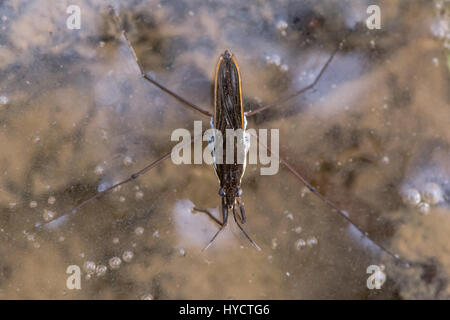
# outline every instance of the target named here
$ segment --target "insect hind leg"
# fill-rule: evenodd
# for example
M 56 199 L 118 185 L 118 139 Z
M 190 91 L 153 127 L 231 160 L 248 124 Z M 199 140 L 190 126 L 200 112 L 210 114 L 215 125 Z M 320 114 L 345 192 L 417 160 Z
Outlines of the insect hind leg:
M 333 212 L 339 215 L 358 230 L 363 236 L 365 238 L 371 241 L 374 245 L 387 254 L 393 258 L 395 262 L 399 263 L 402 267 L 408 268 L 416 264 L 403 258 L 389 249 L 383 245 L 372 239 L 367 232 L 354 221 L 350 217 L 347 211 L 340 209 L 337 204 L 330 200 L 319 192 L 296 170 L 284 159 L 277 154 L 274 154 L 283 165 L 303 184 L 318 198 L 334 210 Z M 264 148 L 271 154 L 273 154 L 271 148 L 267 146 L 259 140 L 256 135 L 252 134 L 257 140 L 260 146 Z

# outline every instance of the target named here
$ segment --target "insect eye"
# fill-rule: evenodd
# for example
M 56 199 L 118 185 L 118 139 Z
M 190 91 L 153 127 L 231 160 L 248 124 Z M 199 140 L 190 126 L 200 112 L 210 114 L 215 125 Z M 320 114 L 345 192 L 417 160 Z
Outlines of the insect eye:
M 222 187 L 221 189 L 220 187 L 219 194 L 222 198 L 223 197 L 225 196 L 225 192 Z
M 241 188 L 239 188 L 236 193 L 236 195 L 237 197 L 241 197 L 243 192 Z

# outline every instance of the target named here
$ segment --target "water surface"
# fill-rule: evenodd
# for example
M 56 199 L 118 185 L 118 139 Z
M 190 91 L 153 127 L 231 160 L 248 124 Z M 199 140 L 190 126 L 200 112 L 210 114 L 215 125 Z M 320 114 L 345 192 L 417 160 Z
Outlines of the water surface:
M 450 168 L 449 48 L 449 3 L 445 1 L 377 1 L 382 13 L 382 29 L 368 30 L 365 23 L 369 1 L 355 0 L 344 2 L 316 1 L 136 1 L 130 2 L 86 0 L 77 2 L 81 9 L 81 30 L 69 30 L 66 25 L 68 1 L 6 0 L 0 6 L 0 166 L 0 298 L 137 299 L 150 296 L 156 299 L 210 299 L 449 298 L 450 250 L 448 238 L 450 223 L 448 204 Z M 77 204 L 103 188 L 121 180 L 170 151 L 172 131 L 177 128 L 193 129 L 193 120 L 202 120 L 204 129 L 210 125 L 208 120 L 142 79 L 132 55 L 107 9 L 108 3 L 115 7 L 145 70 L 183 97 L 212 111 L 211 91 L 215 65 L 220 54 L 228 48 L 236 55 L 243 79 L 244 99 L 248 111 L 309 85 L 338 44 L 344 41 L 341 49 L 314 90 L 249 119 L 249 128 L 280 129 L 280 154 L 330 199 L 338 204 L 375 240 L 414 263 L 416 267 L 403 269 L 305 188 L 285 167 L 273 176 L 261 176 L 258 165 L 249 165 L 243 180 L 243 195 L 248 221 L 244 227 L 263 250 L 257 253 L 232 223 L 205 253 L 201 251 L 218 228 L 201 213 L 193 214 L 190 207 L 210 208 L 218 216 L 218 183 L 211 165 L 176 165 L 168 160 L 139 179 L 89 204 L 75 214 L 60 218 Z M 367 289 L 367 266 L 384 264 L 387 280 L 380 291 Z M 83 269 L 82 290 L 67 290 L 67 266 L 76 264 Z M 94 264 L 108 266 L 105 275 L 89 274 Z M 435 205 L 427 194 L 437 186 L 442 195 Z M 45 229 L 34 227 L 46 220 L 59 219 Z M 123 261 L 116 270 L 109 263 L 116 256 Z

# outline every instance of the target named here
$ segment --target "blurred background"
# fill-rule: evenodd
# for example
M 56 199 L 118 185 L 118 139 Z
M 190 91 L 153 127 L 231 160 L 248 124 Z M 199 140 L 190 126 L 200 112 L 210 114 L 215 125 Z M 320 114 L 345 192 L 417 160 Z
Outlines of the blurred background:
M 450 125 L 450 1 L 364 1 L 297 1 L 195 1 L 5 0 L 0 7 L 0 299 L 449 299 L 450 266 L 450 209 Z M 401 267 L 308 190 L 283 166 L 275 176 L 260 176 L 260 165 L 248 165 L 242 186 L 247 215 L 246 231 L 263 249 L 256 252 L 232 222 L 207 251 L 201 251 L 217 230 L 217 226 L 201 213 L 191 213 L 191 207 L 208 208 L 219 217 L 219 185 L 211 165 L 174 165 L 169 159 L 144 176 L 90 203 L 74 215 L 66 215 L 75 205 L 138 170 L 171 150 L 170 134 L 177 128 L 193 129 L 193 120 L 203 120 L 203 128 L 209 127 L 209 119 L 193 111 L 141 78 L 139 69 L 107 6 L 113 5 L 146 71 L 183 97 L 212 112 L 212 87 L 216 61 L 226 48 L 232 51 L 239 62 L 243 83 L 245 109 L 250 110 L 292 93 L 312 82 L 338 44 L 343 44 L 314 90 L 248 119 L 248 128 L 280 129 L 280 154 L 325 195 L 345 210 L 374 240 L 414 263 L 410 268 Z M 387 279 L 379 290 L 367 289 L 367 268 L 371 265 L 382 265 Z M 68 290 L 66 269 L 73 264 L 82 269 L 81 290 Z M 366 24 L 368 6 L 374 4 L 381 8 L 381 29 L 369 30 Z M 68 29 L 69 5 L 80 7 L 80 29 Z

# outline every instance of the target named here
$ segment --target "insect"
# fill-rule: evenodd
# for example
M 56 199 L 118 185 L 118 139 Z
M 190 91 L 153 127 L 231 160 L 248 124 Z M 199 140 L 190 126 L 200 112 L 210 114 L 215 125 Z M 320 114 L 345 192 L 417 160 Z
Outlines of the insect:
M 214 90 L 214 115 L 211 121 L 213 127 L 219 130 L 227 140 L 226 130 L 231 129 L 235 130 L 240 129 L 245 131 L 247 122 L 243 109 L 242 94 L 241 77 L 237 61 L 230 51 L 226 50 L 217 63 Z M 206 248 L 210 245 L 227 224 L 229 210 L 232 210 L 234 220 L 240 229 L 256 249 L 261 250 L 248 235 L 242 227 L 237 218 L 236 211 L 236 205 L 238 205 L 240 214 L 240 219 L 243 224 L 246 220 L 244 206 L 241 200 L 242 193 L 241 184 L 241 180 L 245 171 L 246 161 L 238 161 L 237 143 L 244 144 L 244 156 L 248 151 L 250 140 L 248 134 L 244 134 L 244 138 L 234 141 L 234 159 L 233 163 L 217 164 L 214 157 L 214 166 L 220 185 L 219 194 L 222 198 L 221 202 L 222 212 L 222 222 L 219 229 Z M 225 151 L 226 141 L 222 141 L 221 148 Z M 201 210 L 211 216 L 213 216 L 206 210 Z
M 207 117 L 212 117 L 213 127 L 222 132 L 228 129 L 246 129 L 246 117 L 250 117 L 281 104 L 315 87 L 339 50 L 339 45 L 330 56 L 314 80 L 307 86 L 291 94 L 259 108 L 245 112 L 242 99 L 241 77 L 236 59 L 230 51 L 226 50 L 219 59 L 216 69 L 214 99 L 214 114 L 190 102 L 147 74 L 142 66 L 130 41 L 124 29 L 121 34 L 127 43 L 144 79 L 168 94 L 182 102 L 184 107 L 189 108 Z M 206 247 L 208 248 L 227 224 L 229 212 L 231 211 L 236 224 L 255 248 L 259 249 L 258 245 L 251 239 L 242 226 L 246 221 L 246 217 L 242 198 L 241 180 L 245 171 L 245 160 L 243 164 L 236 163 L 228 164 L 215 164 L 215 171 L 219 180 L 219 194 L 221 201 L 222 221 L 217 220 L 208 210 L 194 208 L 195 210 L 206 213 L 211 219 L 221 226 Z M 333 202 L 317 191 L 315 187 L 306 180 L 294 167 L 281 157 L 277 156 L 279 161 L 302 183 L 315 195 L 333 209 L 369 239 L 368 235 L 350 218 L 348 213 L 340 208 Z M 147 166 L 133 174 L 128 178 L 109 187 L 77 205 L 69 214 L 73 214 L 87 204 L 119 186 L 135 180 L 151 170 L 172 156 L 170 151 Z M 403 261 L 400 257 L 376 242 L 372 241 L 375 245 L 398 261 Z M 258 141 L 259 145 L 271 152 L 271 148 Z M 244 149 L 248 149 L 248 145 L 244 145 Z M 245 141 L 235 143 L 247 143 Z

